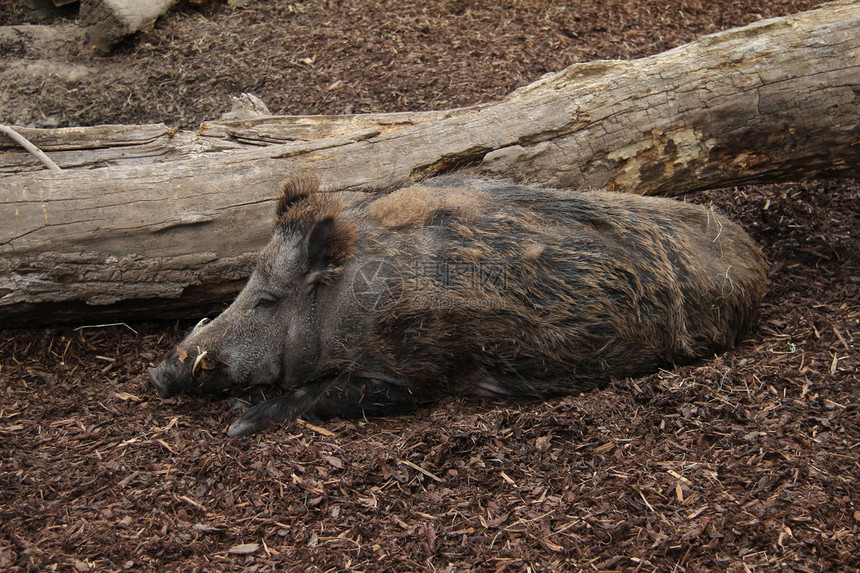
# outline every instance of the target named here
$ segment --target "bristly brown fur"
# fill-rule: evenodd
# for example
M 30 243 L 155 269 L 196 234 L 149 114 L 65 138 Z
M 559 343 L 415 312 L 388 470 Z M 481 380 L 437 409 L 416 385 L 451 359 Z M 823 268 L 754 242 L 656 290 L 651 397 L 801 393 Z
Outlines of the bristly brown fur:
M 314 173 L 305 171 L 289 179 L 283 183 L 276 213 L 276 227 L 286 233 L 292 232 L 305 235 L 318 223 L 330 218 L 334 223 L 334 229 L 326 236 L 326 260 L 333 265 L 340 265 L 354 255 L 354 244 L 357 236 L 355 225 L 341 216 L 342 204 L 334 195 L 321 190 L 319 177 Z
M 411 226 L 416 227 L 427 225 L 439 210 L 448 210 L 464 223 L 473 223 L 486 209 L 486 205 L 493 200 L 488 194 L 478 189 L 466 189 L 459 187 L 446 187 L 432 188 L 420 185 L 413 185 L 395 191 L 374 201 L 369 208 L 370 215 L 383 226 L 392 229 L 404 229 Z
M 289 210 L 291 206 L 300 201 L 307 198 L 320 190 L 320 178 L 314 173 L 309 171 L 305 171 L 286 180 L 281 186 L 281 194 L 277 205 L 276 214 L 276 219 L 280 221 L 281 217 Z
M 334 217 L 335 224 L 333 232 L 329 236 L 327 240 L 326 255 L 327 262 L 331 265 L 336 266 L 340 266 L 354 255 L 357 232 L 355 226 L 350 222 L 345 220 L 341 217 Z M 341 206 L 338 202 L 338 212 Z

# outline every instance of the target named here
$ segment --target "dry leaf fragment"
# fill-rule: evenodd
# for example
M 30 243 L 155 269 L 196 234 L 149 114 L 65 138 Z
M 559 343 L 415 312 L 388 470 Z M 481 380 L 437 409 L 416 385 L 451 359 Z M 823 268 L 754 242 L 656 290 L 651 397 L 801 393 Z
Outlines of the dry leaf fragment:
M 537 438 L 535 442 L 535 446 L 538 451 L 545 451 L 549 449 L 551 443 L 552 435 L 546 435 Z
M 431 472 L 412 462 L 408 460 L 397 460 L 401 463 L 408 466 L 413 469 L 440 483 L 445 481 L 441 478 L 440 478 Z
M 597 447 L 593 450 L 595 454 L 602 454 L 607 453 L 612 450 L 615 446 L 614 442 L 609 442 Z
M 241 544 L 231 547 L 228 551 L 229 554 L 238 555 L 249 555 L 254 553 L 259 550 L 261 544 L 255 543 L 248 543 L 246 544 Z
M 189 497 L 183 495 L 178 498 L 183 501 L 204 512 L 207 512 L 206 507 Z
M 335 435 L 334 433 L 326 429 L 312 424 L 304 420 L 300 419 L 296 419 L 297 423 L 307 428 L 324 436 L 330 437 Z
M 219 533 L 223 531 L 223 529 L 205 524 L 199 523 L 192 526 L 192 530 L 202 533 Z

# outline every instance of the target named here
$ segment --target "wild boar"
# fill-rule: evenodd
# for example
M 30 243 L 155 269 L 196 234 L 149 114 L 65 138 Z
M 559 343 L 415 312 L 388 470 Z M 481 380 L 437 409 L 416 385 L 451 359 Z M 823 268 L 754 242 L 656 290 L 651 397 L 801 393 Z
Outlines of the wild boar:
M 412 185 L 346 204 L 337 194 L 320 191 L 318 178 L 305 174 L 285 182 L 277 206 L 273 237 L 260 255 L 256 269 L 232 305 L 212 321 L 202 321 L 149 375 L 162 398 L 182 392 L 244 397 L 272 397 L 248 408 L 227 430 L 231 437 L 255 432 L 271 424 L 301 416 L 318 417 L 376 415 L 409 410 L 455 393 L 497 398 L 538 399 L 584 391 L 614 378 L 635 376 L 720 352 L 737 344 L 752 325 L 766 286 L 766 263 L 759 249 L 742 229 L 712 209 L 668 199 L 598 191 L 553 190 L 453 177 Z

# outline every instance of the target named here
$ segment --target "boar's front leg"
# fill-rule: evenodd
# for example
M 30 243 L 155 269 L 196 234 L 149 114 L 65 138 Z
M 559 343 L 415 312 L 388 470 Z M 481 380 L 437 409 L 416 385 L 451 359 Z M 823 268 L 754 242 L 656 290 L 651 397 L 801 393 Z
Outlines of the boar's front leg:
M 415 410 L 423 402 L 410 392 L 407 386 L 373 377 L 351 374 L 342 374 L 333 378 L 314 382 L 301 387 L 290 393 L 261 403 L 251 407 L 240 417 L 231 424 L 227 431 L 228 436 L 233 437 L 255 433 L 269 426 L 305 415 L 321 418 L 330 418 L 334 417 L 351 418 L 367 415 L 388 414 Z

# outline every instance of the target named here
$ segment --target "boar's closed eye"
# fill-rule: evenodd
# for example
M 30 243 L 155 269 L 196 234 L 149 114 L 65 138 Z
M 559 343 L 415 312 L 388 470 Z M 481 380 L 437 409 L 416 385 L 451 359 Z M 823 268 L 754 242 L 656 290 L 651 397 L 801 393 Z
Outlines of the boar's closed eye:
M 254 306 L 255 310 L 256 309 L 264 308 L 262 309 L 270 308 L 274 307 L 278 301 L 277 297 L 269 293 L 265 293 L 260 295 L 256 302 Z

